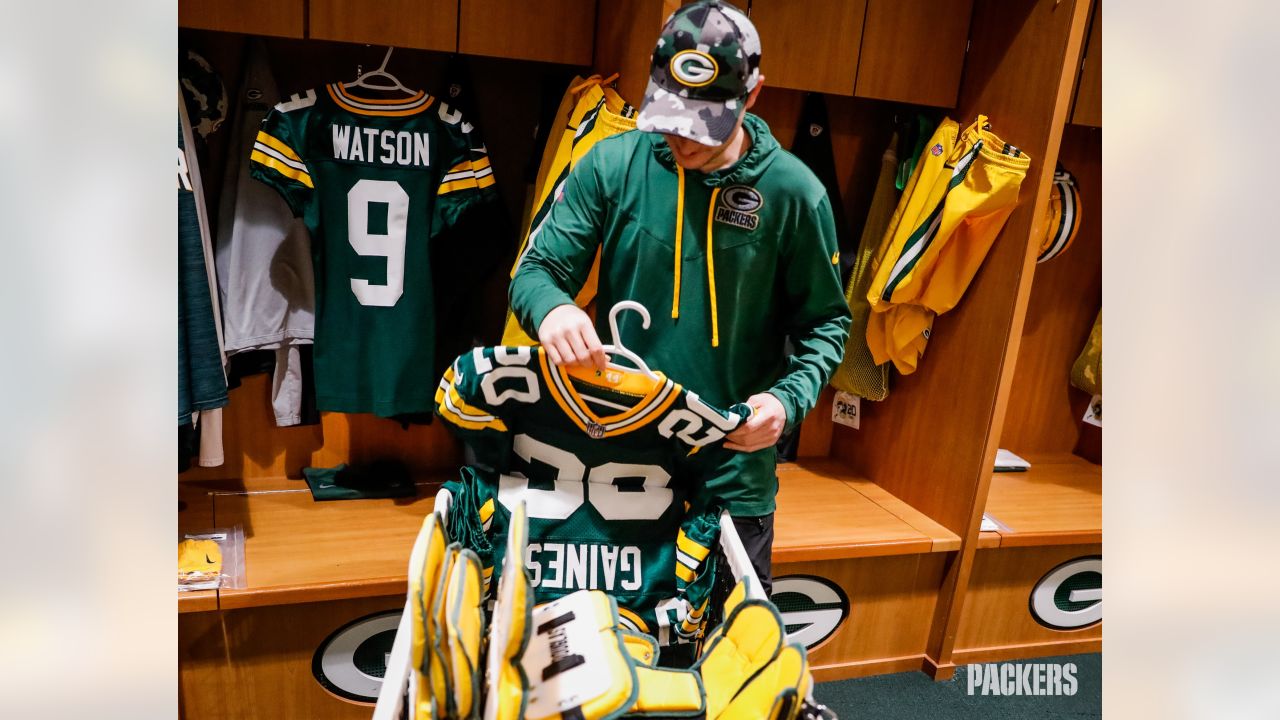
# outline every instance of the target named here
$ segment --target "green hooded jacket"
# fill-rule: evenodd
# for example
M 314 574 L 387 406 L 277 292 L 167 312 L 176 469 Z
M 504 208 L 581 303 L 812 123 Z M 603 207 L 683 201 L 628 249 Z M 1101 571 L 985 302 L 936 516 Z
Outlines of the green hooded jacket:
M 620 341 L 648 363 L 718 407 L 727 407 L 765 390 L 778 397 L 787 413 L 787 429 L 795 427 L 812 408 L 842 356 L 851 317 L 840 285 L 838 245 L 828 197 L 821 183 L 803 163 L 778 145 L 764 121 L 748 113 L 743 124 L 751 139 L 751 148 L 733 165 L 711 173 L 680 170 L 661 134 L 631 131 L 600 141 L 574 169 L 546 222 L 536 232 L 510 286 L 510 306 L 523 329 L 533 337 L 550 309 L 569 303 L 586 280 L 598 248 L 601 254 L 596 321 L 603 341 L 609 342 L 608 309 L 621 300 L 636 300 L 648 308 L 653 323 L 645 330 L 637 313 L 619 314 Z M 752 453 L 717 450 L 726 454 L 725 472 L 715 483 L 734 516 L 757 516 L 774 512 L 776 452 L 772 447 Z M 790 337 L 793 354 L 786 354 L 785 338 Z

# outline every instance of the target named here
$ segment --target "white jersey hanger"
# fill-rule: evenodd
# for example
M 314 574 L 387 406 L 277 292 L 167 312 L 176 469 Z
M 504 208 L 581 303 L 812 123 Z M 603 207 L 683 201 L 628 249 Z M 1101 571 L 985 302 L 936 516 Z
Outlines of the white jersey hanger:
M 614 344 L 603 345 L 603 349 L 606 353 L 622 357 L 634 364 L 634 368 L 626 367 L 610 362 L 609 367 L 629 371 L 638 370 L 653 381 L 660 379 L 638 355 L 621 344 L 617 318 L 621 311 L 630 309 L 639 313 L 642 318 L 642 328 L 647 329 L 650 324 L 650 315 L 648 311 L 641 303 L 631 300 L 625 300 L 617 303 L 610 309 L 609 318 L 609 323 Z
M 378 91 L 399 91 L 409 95 L 417 95 L 418 91 L 411 90 L 405 86 L 394 76 L 385 70 L 395 47 L 389 46 L 380 66 L 373 70 L 359 74 L 355 81 L 343 84 L 344 88 L 358 87 Z M 375 84 L 367 81 L 371 78 L 381 78 L 387 80 L 390 84 Z

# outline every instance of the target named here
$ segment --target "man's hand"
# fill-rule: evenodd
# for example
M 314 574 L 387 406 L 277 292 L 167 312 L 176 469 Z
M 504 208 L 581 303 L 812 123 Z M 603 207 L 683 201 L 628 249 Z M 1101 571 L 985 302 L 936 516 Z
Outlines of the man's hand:
M 557 365 L 591 367 L 601 371 L 605 369 L 607 361 L 606 355 L 590 318 L 583 310 L 572 304 L 556 306 L 544 318 L 538 329 L 538 339 L 546 350 L 551 362 Z
M 746 452 L 753 452 L 776 444 L 784 428 L 786 421 L 786 411 L 780 400 L 766 391 L 752 396 L 745 402 L 754 409 L 753 415 L 742 425 L 728 435 L 724 444 L 725 448 Z

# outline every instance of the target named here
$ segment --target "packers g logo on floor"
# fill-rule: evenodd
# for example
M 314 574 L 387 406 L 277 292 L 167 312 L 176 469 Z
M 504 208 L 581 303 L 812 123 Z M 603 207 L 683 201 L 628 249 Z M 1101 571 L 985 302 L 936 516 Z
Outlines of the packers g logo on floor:
M 1040 624 L 1053 630 L 1068 631 L 1083 629 L 1102 621 L 1102 558 L 1097 556 L 1074 559 L 1060 565 L 1048 572 L 1033 588 L 1029 600 L 1029 609 L 1034 619 Z
M 338 629 L 324 640 L 313 655 L 312 672 L 316 679 L 327 691 L 349 701 L 361 703 L 375 703 L 386 671 L 386 663 L 392 647 L 401 615 L 400 609 L 372 614 L 355 620 Z
M 714 58 L 707 54 L 696 50 L 684 50 L 675 54 L 668 65 L 672 75 L 681 83 L 690 87 L 701 87 L 712 83 L 718 75 L 718 65 Z
M 825 641 L 836 631 L 851 611 L 848 598 L 839 586 L 822 577 L 805 575 L 792 575 L 775 579 L 770 599 L 779 609 L 786 630 L 788 642 L 801 642 L 807 650 L 811 650 Z

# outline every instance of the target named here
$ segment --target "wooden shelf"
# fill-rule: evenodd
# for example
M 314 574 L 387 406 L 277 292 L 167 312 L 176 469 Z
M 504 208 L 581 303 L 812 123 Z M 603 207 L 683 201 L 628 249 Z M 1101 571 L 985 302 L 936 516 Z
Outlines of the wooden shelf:
M 403 594 L 406 590 L 406 563 L 424 516 L 431 510 L 439 483 L 420 483 L 416 498 L 373 500 L 316 502 L 302 480 L 279 480 L 278 487 L 239 492 L 214 492 L 214 515 L 221 526 L 240 524 L 244 528 L 247 588 L 219 590 L 219 607 L 228 609 Z
M 952 551 L 960 547 L 960 538 L 869 480 L 851 475 L 840 462 L 823 459 L 802 459 L 797 462 L 778 465 L 779 489 L 775 519 L 774 563 L 794 562 Z
M 985 513 L 1007 529 L 992 533 L 981 533 L 979 547 L 1016 547 L 1100 543 L 1102 539 L 1102 467 L 1069 453 L 1037 454 L 1020 454 L 1033 464 L 1027 472 L 995 473 L 992 479 Z M 992 535 L 999 541 L 992 546 Z
M 210 505 L 207 525 L 244 527 L 247 588 L 184 595 L 180 611 L 228 609 L 394 595 L 405 591 L 405 563 L 422 520 L 431 507 L 438 482 L 420 482 L 418 497 L 412 499 L 315 502 L 301 480 L 257 479 L 250 491 L 228 483 L 206 483 L 199 487 L 183 486 L 185 494 L 203 493 Z M 850 476 L 839 463 L 824 459 L 781 465 L 774 563 L 941 552 L 959 549 L 961 539 L 867 479 Z

